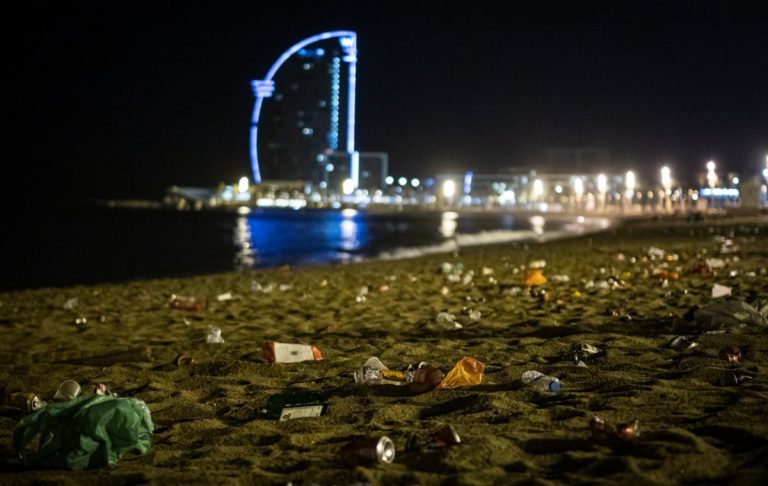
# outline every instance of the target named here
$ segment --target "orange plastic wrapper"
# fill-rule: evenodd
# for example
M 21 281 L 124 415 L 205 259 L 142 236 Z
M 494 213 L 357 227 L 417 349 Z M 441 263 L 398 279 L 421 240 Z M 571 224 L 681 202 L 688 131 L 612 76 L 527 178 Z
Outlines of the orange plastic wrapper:
M 543 274 L 543 269 L 530 269 L 526 271 L 524 278 L 524 285 L 529 287 L 536 286 L 545 285 L 547 282 L 547 278 Z
M 680 279 L 678 272 L 666 270 L 667 269 L 655 269 L 652 274 L 653 277 L 661 279 L 674 280 Z
M 463 357 L 455 366 L 443 379 L 439 384 L 438 388 L 446 389 L 477 385 L 481 383 L 484 372 L 485 365 L 476 359 L 471 357 Z

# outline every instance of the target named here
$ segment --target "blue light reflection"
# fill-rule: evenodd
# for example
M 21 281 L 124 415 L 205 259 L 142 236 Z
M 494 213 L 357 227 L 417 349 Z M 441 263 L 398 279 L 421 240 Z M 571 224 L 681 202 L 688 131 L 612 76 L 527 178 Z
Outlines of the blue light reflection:
M 252 257 L 252 266 L 267 266 L 298 263 L 324 263 L 330 261 L 338 261 L 353 260 L 359 257 L 369 238 L 367 224 L 361 215 L 351 215 L 330 211 L 311 213 L 290 213 L 254 212 L 246 216 L 250 240 L 247 247 Z

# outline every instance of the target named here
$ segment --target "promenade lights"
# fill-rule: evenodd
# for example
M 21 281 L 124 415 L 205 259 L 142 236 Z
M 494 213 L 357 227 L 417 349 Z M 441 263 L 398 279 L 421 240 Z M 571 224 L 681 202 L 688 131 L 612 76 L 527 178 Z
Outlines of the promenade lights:
M 532 194 L 534 199 L 537 200 L 541 197 L 542 197 L 544 193 L 544 189 L 543 182 L 539 179 L 535 179 L 533 185 L 533 192 Z
M 717 181 L 717 176 L 715 172 L 716 165 L 714 161 L 710 160 L 706 165 L 707 169 L 707 183 L 710 188 L 715 188 Z
M 599 174 L 597 177 L 597 188 L 599 193 L 604 196 L 607 191 L 607 178 L 605 174 Z
M 584 188 L 583 179 L 577 176 L 573 178 L 572 182 L 573 186 L 574 202 L 574 207 L 578 208 L 581 204 L 582 197 L 584 192 Z
M 355 188 L 355 184 L 353 180 L 348 178 L 343 181 L 342 186 L 343 193 L 346 195 L 351 195 Z
M 412 187 L 416 188 L 419 187 L 420 183 L 420 180 L 417 178 L 413 178 L 410 182 Z
M 249 180 L 248 178 L 244 176 L 239 179 L 238 186 L 238 191 L 239 193 L 243 193 L 248 192 L 249 188 Z
M 577 200 L 580 200 L 584 193 L 584 186 L 583 179 L 580 177 L 576 177 L 573 181 L 573 185 L 574 193 L 576 196 Z
M 442 189 L 443 195 L 446 199 L 450 199 L 455 195 L 456 185 L 453 180 L 446 180 L 443 184 Z
M 661 184 L 664 190 L 664 204 L 667 209 L 671 209 L 671 185 L 672 187 L 671 171 L 668 166 L 663 166 L 661 169 Z
M 398 180 L 398 184 L 401 186 L 404 186 L 408 183 L 407 178 L 403 177 L 400 177 Z
M 606 175 L 601 173 L 597 177 L 597 188 L 599 195 L 599 205 L 604 207 L 606 203 L 606 195 L 608 188 L 607 179 Z
M 626 204 L 631 206 L 633 201 L 635 186 L 636 188 L 636 177 L 634 172 L 630 170 L 625 175 L 625 196 Z
M 387 176 L 385 179 L 385 183 L 388 185 L 392 185 L 394 182 L 394 178 L 391 176 Z

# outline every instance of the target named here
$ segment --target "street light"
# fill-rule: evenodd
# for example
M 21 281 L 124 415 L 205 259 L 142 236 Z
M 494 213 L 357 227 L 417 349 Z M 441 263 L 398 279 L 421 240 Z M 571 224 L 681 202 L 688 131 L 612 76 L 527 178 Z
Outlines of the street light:
M 664 190 L 664 204 L 666 209 L 669 210 L 671 209 L 671 187 L 672 183 L 671 178 L 671 169 L 667 166 L 663 166 L 661 169 L 661 183 Z
M 580 207 L 582 198 L 584 191 L 584 186 L 583 181 L 581 177 L 575 177 L 573 180 L 573 190 L 575 198 L 575 206 Z
M 452 180 L 447 180 L 443 183 L 442 190 L 443 194 L 446 199 L 450 199 L 451 198 L 455 195 L 455 191 L 456 187 L 455 182 Z
M 708 171 L 707 174 L 707 183 L 710 188 L 714 188 L 717 182 L 717 176 L 715 172 L 716 165 L 714 161 L 710 160 L 706 166 Z
M 636 185 L 636 180 L 635 173 L 631 170 L 626 173 L 625 178 L 625 189 L 626 187 L 625 195 L 625 199 L 630 207 L 631 207 L 633 198 Z
M 539 179 L 535 179 L 533 185 L 533 197 L 536 201 L 537 200 L 543 195 L 544 191 L 543 182 Z
M 606 203 L 606 195 L 608 188 L 607 179 L 606 175 L 601 173 L 597 177 L 597 188 L 600 198 L 599 203 L 603 210 Z

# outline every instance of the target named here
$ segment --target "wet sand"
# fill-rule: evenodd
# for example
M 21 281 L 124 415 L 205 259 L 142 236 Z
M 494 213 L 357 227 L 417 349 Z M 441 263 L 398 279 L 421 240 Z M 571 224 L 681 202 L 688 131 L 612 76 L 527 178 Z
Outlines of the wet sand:
M 146 401 L 156 427 L 151 452 L 142 456 L 127 454 L 112 468 L 77 472 L 39 469 L 21 463 L 12 448 L 12 432 L 20 416 L 5 412 L 0 418 L 0 483 L 34 484 L 206 484 L 512 484 L 516 483 L 761 484 L 768 464 L 768 334 L 764 326 L 708 335 L 682 318 L 692 306 L 709 304 L 714 283 L 731 287 L 734 300 L 768 299 L 768 215 L 638 221 L 598 234 L 555 242 L 490 246 L 409 260 L 301 268 L 286 268 L 188 278 L 0 293 L 0 385 L 36 392 L 49 401 L 63 379 L 106 383 L 114 392 Z M 461 357 L 472 356 L 489 366 L 480 386 L 413 394 L 407 387 L 354 384 L 352 373 L 373 355 L 394 369 L 425 360 L 447 372 Z M 327 415 L 279 422 L 261 415 L 269 396 L 290 389 L 321 391 L 330 402 Z M 349 440 L 370 435 L 387 435 L 398 450 L 393 464 L 350 467 L 340 462 L 339 451 Z M 273 365 L 264 360 L 262 345 L 266 340 L 313 343 L 323 352 L 323 361 Z M 638 419 L 640 434 L 632 440 L 598 440 L 591 435 L 588 422 L 596 414 L 613 424 Z M 405 451 L 410 436 L 428 433 L 448 424 L 454 425 L 463 443 L 452 447 Z M 139 349 L 141 357 L 147 347 L 153 358 L 107 365 L 63 364 L 75 358 Z M 538 392 L 520 382 L 522 372 L 532 368 L 560 378 L 560 393 Z M 171 294 L 207 299 L 207 308 L 197 313 L 169 307 Z M 541 259 L 548 284 L 530 289 L 523 286 L 524 270 Z M 569 349 L 584 342 L 606 351 L 578 366 Z M 743 352 L 742 363 L 729 363 L 717 355 L 727 345 L 737 345 Z M 699 344 L 690 350 L 672 349 L 666 345 L 680 333 Z M 753 378 L 732 386 L 721 378 L 732 370 Z M 700 265 L 705 258 L 723 259 L 724 266 L 709 274 Z M 222 329 L 223 344 L 206 343 L 209 325 Z M 445 262 L 463 265 L 462 274 L 452 278 L 440 270 Z M 182 351 L 195 358 L 193 365 L 178 367 L 172 361 Z M 462 327 L 438 322 L 440 312 L 453 313 Z M 219 302 L 216 296 L 229 292 L 235 298 Z M 665 251 L 664 257 L 652 257 L 654 247 Z

